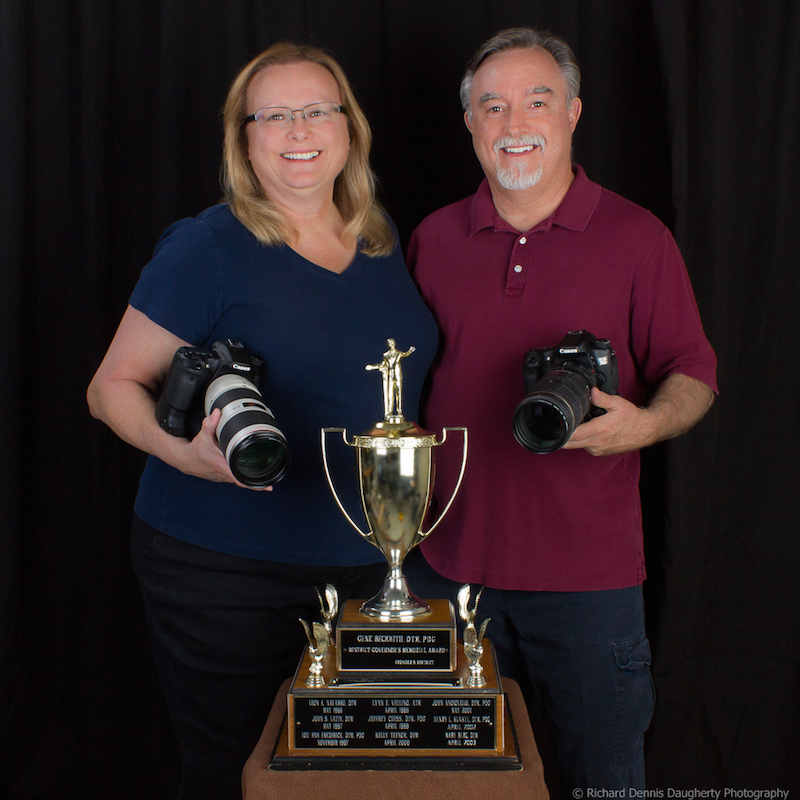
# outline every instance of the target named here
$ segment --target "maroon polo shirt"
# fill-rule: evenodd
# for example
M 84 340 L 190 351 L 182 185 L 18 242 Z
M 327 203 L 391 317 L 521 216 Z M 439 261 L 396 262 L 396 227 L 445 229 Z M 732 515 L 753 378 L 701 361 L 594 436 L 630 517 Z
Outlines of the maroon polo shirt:
M 642 405 L 649 391 L 673 373 L 689 375 L 716 389 L 714 353 L 705 336 L 683 259 L 668 229 L 649 212 L 590 181 L 578 166 L 575 180 L 554 215 L 522 234 L 498 217 L 485 179 L 475 195 L 431 214 L 413 233 L 408 252 L 409 267 L 440 327 L 441 345 L 422 422 L 434 432 L 445 426 L 467 426 L 469 433 L 468 464 L 460 493 L 441 525 L 422 545 L 427 561 L 449 579 L 507 589 L 566 591 L 602 590 L 638 585 L 645 577 L 639 492 L 639 453 L 595 458 L 583 450 L 536 454 L 519 446 L 512 433 L 512 415 L 523 395 L 522 362 L 528 348 L 556 346 L 569 330 L 582 328 L 611 341 L 618 357 L 621 396 Z M 437 449 L 436 497 L 446 502 L 459 470 L 459 447 L 450 441 Z

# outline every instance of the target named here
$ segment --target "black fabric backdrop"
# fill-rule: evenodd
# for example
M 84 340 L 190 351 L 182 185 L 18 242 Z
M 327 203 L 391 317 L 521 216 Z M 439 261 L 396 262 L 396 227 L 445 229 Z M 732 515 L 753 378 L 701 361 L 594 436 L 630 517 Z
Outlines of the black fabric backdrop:
M 799 359 L 797 328 L 800 165 L 800 5 L 794 0 L 513 0 L 272 0 L 60 0 L 0 0 L 0 189 L 2 204 L 0 251 L 3 434 L 0 488 L 0 792 L 11 798 L 170 798 L 176 789 L 176 750 L 152 667 L 139 598 L 128 557 L 130 514 L 142 458 L 88 415 L 84 390 L 108 344 L 141 268 L 164 227 L 215 202 L 221 139 L 219 114 L 228 84 L 241 64 L 279 38 L 310 41 L 330 49 L 344 66 L 375 128 L 374 164 L 382 180 L 383 196 L 404 238 L 428 211 L 473 192 L 481 176 L 462 118 L 456 91 L 466 61 L 480 42 L 500 28 L 523 23 L 548 27 L 571 41 L 583 70 L 583 111 L 574 152 L 591 177 L 652 210 L 673 228 L 687 261 L 709 337 L 719 354 L 721 397 L 709 415 L 690 435 L 646 452 L 643 482 L 650 577 L 646 589 L 659 704 L 647 739 L 648 785 L 663 797 L 691 788 L 798 790 L 800 655 L 800 517 L 797 513 Z

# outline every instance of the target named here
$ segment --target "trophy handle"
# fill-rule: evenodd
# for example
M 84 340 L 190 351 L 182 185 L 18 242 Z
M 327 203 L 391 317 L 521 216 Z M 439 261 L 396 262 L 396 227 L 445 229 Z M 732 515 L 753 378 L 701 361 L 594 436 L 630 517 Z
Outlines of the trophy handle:
M 339 508 L 347 520 L 356 531 L 365 539 L 372 544 L 377 547 L 374 537 L 372 533 L 364 533 L 350 515 L 342 503 L 334 486 L 328 464 L 326 446 L 326 433 L 341 432 L 344 443 L 348 446 L 355 446 L 346 440 L 346 429 L 333 427 L 321 429 L 321 442 L 324 470 L 330 488 L 334 498 Z
M 463 434 L 463 441 L 462 462 L 460 472 L 456 483 L 450 498 L 438 518 L 429 529 L 427 532 L 421 532 L 420 542 L 434 531 L 446 514 L 453 502 L 460 487 L 465 471 L 467 455 L 468 437 L 467 427 L 446 427 L 442 429 L 442 437 L 441 441 L 436 443 L 437 446 L 444 444 L 447 437 L 447 431 L 461 431 Z

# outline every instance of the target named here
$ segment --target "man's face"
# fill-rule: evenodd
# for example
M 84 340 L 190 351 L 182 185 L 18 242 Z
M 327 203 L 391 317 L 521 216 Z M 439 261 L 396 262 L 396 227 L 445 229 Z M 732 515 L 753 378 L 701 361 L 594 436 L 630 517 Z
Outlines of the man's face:
M 471 93 L 471 114 L 465 114 L 465 121 L 472 134 L 474 149 L 493 190 L 524 191 L 537 187 L 543 191 L 571 180 L 571 141 L 581 110 L 580 100 L 575 97 L 568 108 L 566 103 L 567 85 L 559 67 L 551 55 L 544 50 L 516 49 L 489 56 L 474 75 Z

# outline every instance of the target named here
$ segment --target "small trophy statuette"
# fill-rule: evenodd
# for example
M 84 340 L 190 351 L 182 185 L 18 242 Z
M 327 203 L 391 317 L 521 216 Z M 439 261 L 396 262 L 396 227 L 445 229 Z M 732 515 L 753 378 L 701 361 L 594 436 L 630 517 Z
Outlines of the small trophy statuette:
M 484 651 L 482 645 L 483 638 L 490 618 L 484 620 L 479 630 L 476 630 L 474 622 L 476 611 L 483 587 L 477 593 L 473 607 L 469 610 L 470 590 L 470 584 L 464 584 L 457 595 L 460 618 L 466 622 L 464 634 L 464 652 L 468 660 L 470 675 L 467 681 L 468 688 L 479 688 L 486 685 L 481 659 Z
M 327 646 L 333 645 L 333 621 L 337 615 L 339 606 L 338 593 L 333 584 L 326 584 L 324 592 L 324 598 L 322 593 L 317 588 L 316 590 L 321 610 L 324 627 L 327 633 Z
M 325 682 L 322 672 L 322 661 L 328 649 L 328 634 L 324 624 L 317 622 L 313 622 L 313 633 L 307 622 L 301 618 L 300 621 L 306 633 L 309 644 L 308 649 L 312 662 L 305 685 L 310 688 L 325 688 Z
M 389 338 L 387 342 L 388 350 L 384 353 L 381 363 L 366 365 L 365 370 L 378 370 L 382 373 L 385 420 L 403 419 L 402 404 L 402 374 L 400 360 L 414 352 L 416 348 L 412 346 L 405 352 L 397 350 L 395 339 Z

